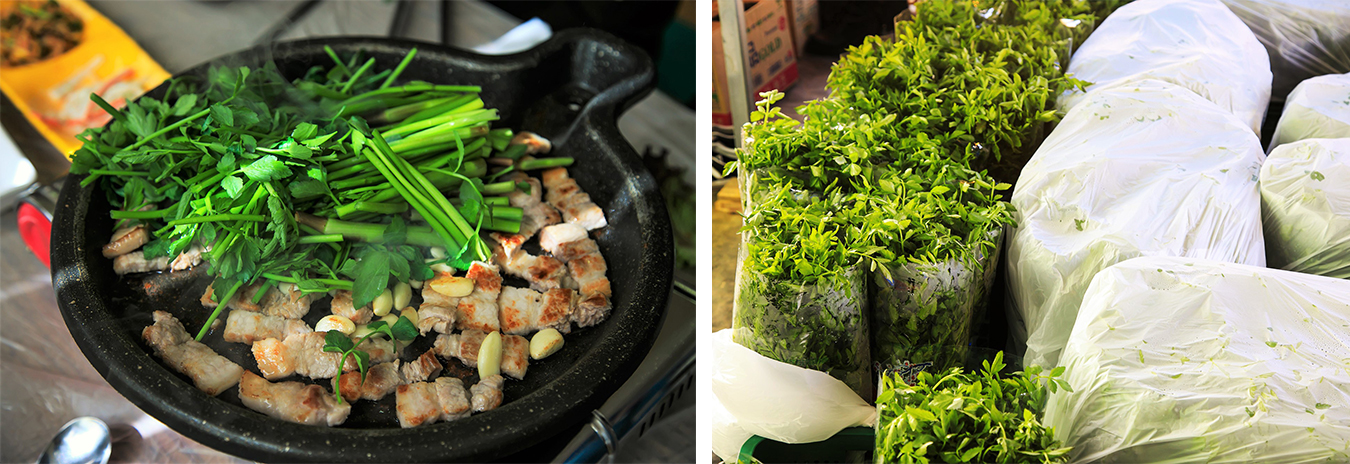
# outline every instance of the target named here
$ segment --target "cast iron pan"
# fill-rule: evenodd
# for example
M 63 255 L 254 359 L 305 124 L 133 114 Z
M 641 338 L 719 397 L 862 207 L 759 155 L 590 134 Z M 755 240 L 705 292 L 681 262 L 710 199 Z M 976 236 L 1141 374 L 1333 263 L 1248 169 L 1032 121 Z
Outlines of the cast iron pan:
M 332 64 L 322 48 L 327 44 L 344 57 L 359 50 L 390 69 L 415 45 L 419 52 L 402 77 L 436 83 L 482 85 L 485 104 L 501 111 L 502 120 L 493 126 L 535 131 L 554 141 L 554 154 L 578 159 L 569 172 L 604 210 L 610 226 L 592 232 L 608 262 L 615 309 L 605 323 L 569 334 L 564 349 L 546 360 L 531 363 L 525 381 L 508 380 L 502 407 L 462 420 L 409 429 L 398 428 L 393 393 L 380 402 L 357 402 L 347 422 L 339 428 L 305 426 L 273 419 L 241 406 L 236 386 L 213 398 L 194 388 L 187 378 L 165 367 L 139 337 L 155 308 L 172 312 L 193 332 L 203 324 L 208 314 L 197 301 L 207 283 L 204 270 L 117 277 L 100 251 L 112 228 L 107 199 L 97 185 L 81 189 L 78 176 L 65 183 L 55 215 L 51 253 L 54 286 L 67 327 L 87 358 L 112 386 L 143 410 L 192 440 L 245 458 L 266 461 L 483 461 L 516 452 L 584 421 L 631 375 L 651 347 L 663 316 L 671 281 L 673 247 L 668 219 L 657 186 L 615 124 L 618 114 L 652 89 L 652 65 L 643 52 L 607 34 L 593 31 L 564 31 L 530 51 L 508 56 L 482 56 L 437 45 L 379 38 L 341 38 L 295 41 L 246 50 L 194 67 L 183 75 L 203 75 L 211 65 L 275 63 L 283 74 L 294 79 L 312 66 Z M 203 340 L 218 352 L 255 373 L 257 368 L 246 345 L 223 342 L 217 330 Z M 446 374 L 477 381 L 476 372 L 449 360 Z M 425 336 L 403 351 L 405 360 L 419 355 L 432 345 Z M 326 299 L 315 304 L 307 320 L 311 325 L 327 311 Z M 167 87 L 163 84 L 146 95 L 159 97 Z

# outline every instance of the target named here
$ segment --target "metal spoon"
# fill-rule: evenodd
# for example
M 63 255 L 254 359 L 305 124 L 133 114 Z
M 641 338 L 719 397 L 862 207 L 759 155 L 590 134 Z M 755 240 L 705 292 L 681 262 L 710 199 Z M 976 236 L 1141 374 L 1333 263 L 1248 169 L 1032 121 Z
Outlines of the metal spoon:
M 41 464 L 53 463 L 60 464 L 85 464 L 89 463 L 106 464 L 110 458 L 111 444 L 109 428 L 102 420 L 92 417 L 79 417 L 65 424 L 51 441 L 37 462 Z

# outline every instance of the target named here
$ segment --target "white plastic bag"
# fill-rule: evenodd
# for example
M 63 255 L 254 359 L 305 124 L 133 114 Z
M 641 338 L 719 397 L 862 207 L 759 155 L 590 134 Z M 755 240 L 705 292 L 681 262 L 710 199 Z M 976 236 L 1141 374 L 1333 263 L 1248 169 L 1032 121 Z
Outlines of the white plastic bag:
M 1243 265 L 1185 258 L 1151 257 L 1130 260 L 1100 272 L 1092 283 L 1062 359 L 1072 392 L 1062 390 L 1049 396 L 1044 421 L 1071 450 L 1071 462 L 1126 463 L 1303 463 L 1350 462 L 1350 309 L 1350 281 Z
M 1087 91 L 1121 82 L 1157 79 L 1177 84 L 1189 89 L 1233 113 L 1257 134 L 1269 103 L 1272 77 L 1269 58 L 1265 49 L 1243 22 L 1218 0 L 1139 0 L 1121 7 L 1107 17 L 1071 57 L 1068 71 L 1073 77 L 1093 83 Z M 1084 98 L 1083 92 L 1073 91 L 1061 97 L 1058 104 L 1061 109 L 1070 109 Z
M 1055 366 L 1072 328 L 1085 290 L 1095 273 L 1111 265 L 1138 256 L 1186 256 L 1259 265 L 1265 265 L 1257 177 L 1264 156 L 1256 136 L 1231 114 L 1183 88 L 1162 81 L 1149 80 L 1097 90 L 1070 111 L 1039 148 L 1023 170 L 1012 198 L 1018 224 L 1008 244 L 1009 289 L 1014 301 L 1014 339 L 1027 341 L 1025 365 Z
M 806 443 L 826 440 L 846 427 L 875 425 L 876 409 L 841 381 L 823 372 L 803 368 L 770 359 L 731 341 L 731 330 L 721 330 L 711 335 L 712 371 L 711 383 L 716 403 L 713 425 L 713 449 L 723 460 L 734 461 L 744 441 L 752 434 L 785 443 Z M 730 419 L 721 414 L 723 408 Z
M 1350 2 L 1343 0 L 1222 0 L 1247 25 L 1268 51 L 1273 76 L 1272 89 L 1272 101 L 1282 101 L 1298 83 L 1315 76 L 1350 72 Z
M 1270 267 L 1339 278 L 1350 278 L 1350 139 L 1309 139 L 1279 146 L 1270 154 L 1261 170 L 1260 185 L 1268 263 Z
M 1273 135 L 1269 149 L 1273 150 L 1282 144 L 1312 138 L 1335 138 L 1350 137 L 1350 74 L 1337 74 L 1315 77 L 1302 82 L 1290 93 Z

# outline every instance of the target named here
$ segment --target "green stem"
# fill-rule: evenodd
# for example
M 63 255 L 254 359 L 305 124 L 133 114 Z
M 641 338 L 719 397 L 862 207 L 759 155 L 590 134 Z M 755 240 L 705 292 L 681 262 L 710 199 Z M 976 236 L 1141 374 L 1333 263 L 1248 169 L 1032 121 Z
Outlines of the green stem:
M 519 161 L 516 165 L 517 169 L 524 171 L 529 170 L 533 170 L 549 168 L 571 166 L 575 159 L 568 157 L 556 157 L 554 158 L 530 159 Z
M 516 191 L 516 186 L 514 181 L 503 181 L 498 183 L 485 184 L 481 189 L 480 193 L 485 196 L 492 195 L 503 195 Z
M 209 113 L 210 109 L 206 109 L 187 117 L 148 135 L 135 143 L 120 151 L 129 151 L 135 149 L 159 136 L 169 132 Z
M 196 341 L 200 341 L 203 338 L 219 315 L 238 290 L 243 285 L 243 281 L 236 281 L 234 285 L 229 289 L 219 301 L 217 306 L 210 315 L 205 323 L 199 331 L 195 338 Z
M 375 60 L 373 57 L 367 60 L 353 75 L 339 91 L 341 94 L 347 94 L 350 89 L 359 77 L 362 74 L 370 68 L 374 64 Z
M 340 234 L 326 234 L 324 235 L 309 235 L 300 237 L 297 242 L 299 244 L 307 244 L 328 243 L 339 242 L 343 241 L 343 236 Z
M 173 210 L 169 209 L 159 209 L 161 210 L 139 211 L 130 211 L 116 210 L 110 211 L 110 217 L 113 219 L 155 219 L 165 217 L 173 213 Z
M 389 87 L 405 69 L 409 64 L 417 52 L 417 48 L 413 47 L 400 63 L 388 77 L 379 87 L 379 89 L 384 89 Z

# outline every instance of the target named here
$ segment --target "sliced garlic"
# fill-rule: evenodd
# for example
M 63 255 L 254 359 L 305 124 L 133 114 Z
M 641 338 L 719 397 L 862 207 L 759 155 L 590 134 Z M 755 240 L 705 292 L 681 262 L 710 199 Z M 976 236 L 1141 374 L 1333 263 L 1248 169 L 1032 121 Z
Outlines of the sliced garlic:
M 530 354 L 532 359 L 539 360 L 547 357 L 555 353 L 561 349 L 564 341 L 562 335 L 558 330 L 551 328 L 546 328 L 536 333 L 530 341 L 529 348 Z
M 439 274 L 443 273 L 450 274 L 454 274 L 454 268 L 443 262 L 441 262 L 430 265 L 430 269 L 432 269 L 435 273 Z
M 356 329 L 354 322 L 348 318 L 338 315 L 328 315 L 319 320 L 315 327 L 315 332 L 327 332 L 332 330 L 336 330 L 344 334 L 351 335 Z
M 411 289 L 421 289 L 423 286 L 424 281 L 418 280 L 410 280 L 409 285 Z
M 447 250 L 442 247 L 430 247 L 430 252 L 431 256 L 435 259 L 444 259 L 447 255 Z
M 491 376 L 500 374 L 500 368 L 502 357 L 502 350 L 503 344 L 500 332 L 494 331 L 486 336 L 481 343 L 478 355 L 478 370 L 480 378 L 486 378 Z
M 412 296 L 411 287 L 408 283 L 398 282 L 393 288 L 393 308 L 400 308 L 408 306 Z

